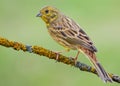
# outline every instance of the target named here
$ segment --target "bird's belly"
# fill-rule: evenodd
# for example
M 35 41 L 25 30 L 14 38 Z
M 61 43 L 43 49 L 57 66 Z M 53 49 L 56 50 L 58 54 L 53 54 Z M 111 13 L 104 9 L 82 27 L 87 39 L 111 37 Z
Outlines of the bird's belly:
M 49 32 L 51 37 L 59 44 L 66 48 L 76 50 L 77 49 L 76 46 L 72 45 L 65 40 L 65 39 L 58 36 L 59 33 L 52 33 L 51 31 L 47 31 Z

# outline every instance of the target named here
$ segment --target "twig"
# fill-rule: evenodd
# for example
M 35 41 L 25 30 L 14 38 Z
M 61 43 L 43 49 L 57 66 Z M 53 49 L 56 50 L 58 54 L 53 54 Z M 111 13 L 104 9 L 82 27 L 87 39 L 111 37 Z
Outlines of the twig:
M 38 54 L 38 55 L 47 57 L 47 58 L 56 60 L 56 58 L 57 54 L 55 52 L 51 51 L 39 46 L 33 46 L 25 45 L 21 43 L 13 41 L 11 41 L 7 39 L 0 37 L 0 45 L 6 47 L 10 48 L 9 47 L 13 48 L 13 49 L 18 51 L 21 50 L 25 52 L 26 51 L 31 53 Z M 74 61 L 73 59 L 75 58 L 71 58 L 71 59 L 68 57 L 64 56 L 60 54 L 57 60 L 59 62 L 61 62 L 65 64 L 73 66 L 80 69 L 82 71 L 86 71 L 97 75 L 97 73 L 95 69 L 95 68 L 92 67 L 78 61 L 77 60 L 77 64 L 75 66 Z M 109 73 L 109 74 L 113 81 L 120 83 L 120 77 L 111 73 Z

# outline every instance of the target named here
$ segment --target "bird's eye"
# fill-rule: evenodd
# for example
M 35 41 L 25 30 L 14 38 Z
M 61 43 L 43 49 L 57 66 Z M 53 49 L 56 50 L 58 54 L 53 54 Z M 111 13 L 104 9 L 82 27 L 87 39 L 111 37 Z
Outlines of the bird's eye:
M 45 10 L 46 15 L 48 12 L 49 14 L 49 10 Z

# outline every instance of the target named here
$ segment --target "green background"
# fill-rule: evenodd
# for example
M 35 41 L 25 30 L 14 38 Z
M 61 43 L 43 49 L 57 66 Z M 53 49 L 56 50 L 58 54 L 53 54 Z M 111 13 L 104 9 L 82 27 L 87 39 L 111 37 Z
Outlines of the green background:
M 109 72 L 120 75 L 120 0 L 0 0 L 0 36 L 12 40 L 20 42 L 31 45 L 39 45 L 51 50 L 58 51 L 63 50 L 63 47 L 59 46 L 56 42 L 55 43 L 49 35 L 46 28 L 45 24 L 41 19 L 37 18 L 36 17 L 37 12 L 38 13 L 41 8 L 48 5 L 53 6 L 59 9 L 66 15 L 72 18 L 81 25 L 94 42 L 99 52 L 97 54 L 99 60 L 106 70 Z M 10 49 L 0 46 L 0 86 L 120 86 L 116 83 L 110 84 L 111 83 L 104 84 L 97 76 L 90 73 L 80 71 L 77 69 L 73 67 L 65 65 L 66 64 L 59 63 L 54 60 L 52 60 L 32 54 L 26 52 L 26 53 L 19 51 L 19 52 L 9 48 Z M 85 63 L 90 65 L 89 61 L 85 57 L 85 56 L 81 54 L 78 60 Z M 69 53 L 65 53 L 64 55 L 69 56 L 75 56 L 76 52 L 77 51 L 70 51 Z

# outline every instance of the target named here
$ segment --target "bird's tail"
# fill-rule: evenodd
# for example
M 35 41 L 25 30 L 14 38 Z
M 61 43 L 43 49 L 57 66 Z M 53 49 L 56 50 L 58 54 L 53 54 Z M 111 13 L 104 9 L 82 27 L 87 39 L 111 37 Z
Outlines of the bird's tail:
M 98 61 L 97 61 L 95 53 L 89 50 L 84 48 L 80 48 L 80 52 L 81 50 L 86 56 L 87 54 L 88 59 L 91 61 L 95 68 L 97 72 L 99 77 L 105 82 L 112 82 L 112 80 L 108 73 L 107 73 Z

